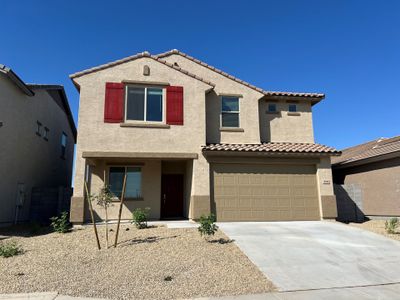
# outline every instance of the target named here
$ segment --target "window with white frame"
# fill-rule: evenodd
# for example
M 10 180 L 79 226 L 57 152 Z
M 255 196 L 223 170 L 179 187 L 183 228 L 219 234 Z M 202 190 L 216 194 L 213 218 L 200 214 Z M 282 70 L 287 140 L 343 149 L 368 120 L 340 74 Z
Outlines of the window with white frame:
M 221 127 L 239 127 L 239 98 L 237 97 L 233 97 L 223 96 L 222 98 L 221 115 Z
M 127 86 L 126 99 L 125 116 L 125 120 L 130 121 L 162 122 L 163 120 L 164 93 L 162 88 L 153 87 L 149 87 Z
M 142 184 L 142 171 L 140 166 L 111 166 L 109 169 L 108 184 L 111 191 L 116 197 L 121 198 L 124 178 L 126 173 L 126 180 L 125 199 L 138 199 L 142 198 L 142 190 L 141 192 Z

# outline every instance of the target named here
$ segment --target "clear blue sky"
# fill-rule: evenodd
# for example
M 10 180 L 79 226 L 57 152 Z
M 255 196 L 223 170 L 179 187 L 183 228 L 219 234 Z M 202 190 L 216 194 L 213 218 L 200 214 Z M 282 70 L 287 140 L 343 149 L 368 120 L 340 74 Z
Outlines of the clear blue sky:
M 176 48 L 242 79 L 268 90 L 319 92 L 326 93 L 326 99 L 314 107 L 314 124 L 316 141 L 340 148 L 349 146 L 380 137 L 400 135 L 399 99 L 400 73 L 400 1 L 303 0 L 227 1 L 116 1 L 20 1 L 2 1 L 0 7 L 2 24 L 1 31 L 0 63 L 10 66 L 25 82 L 64 84 L 76 121 L 79 96 L 68 77 L 71 73 L 147 50 L 156 53 Z

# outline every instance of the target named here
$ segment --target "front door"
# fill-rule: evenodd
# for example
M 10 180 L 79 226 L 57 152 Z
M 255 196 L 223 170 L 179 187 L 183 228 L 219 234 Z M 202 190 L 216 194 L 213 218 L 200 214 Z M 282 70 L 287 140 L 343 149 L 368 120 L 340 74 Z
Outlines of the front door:
M 162 177 L 161 200 L 161 218 L 165 219 L 182 218 L 183 216 L 183 175 L 179 174 L 163 174 Z

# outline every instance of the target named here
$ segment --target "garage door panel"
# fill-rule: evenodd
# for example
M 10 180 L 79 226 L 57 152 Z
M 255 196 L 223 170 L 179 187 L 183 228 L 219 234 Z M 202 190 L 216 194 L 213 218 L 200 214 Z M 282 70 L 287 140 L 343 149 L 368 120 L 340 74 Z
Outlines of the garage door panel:
M 214 175 L 214 198 L 217 217 L 218 221 L 272 221 L 295 220 L 320 220 L 320 215 L 315 166 L 298 165 L 294 166 L 245 165 L 225 164 L 213 165 Z

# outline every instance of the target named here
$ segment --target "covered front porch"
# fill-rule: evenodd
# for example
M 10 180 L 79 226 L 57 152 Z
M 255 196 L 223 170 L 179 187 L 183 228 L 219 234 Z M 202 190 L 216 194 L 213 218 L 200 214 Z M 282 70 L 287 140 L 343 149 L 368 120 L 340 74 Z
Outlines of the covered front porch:
M 133 153 L 93 152 L 83 152 L 82 156 L 85 160 L 85 178 L 90 194 L 98 194 L 104 184 L 108 185 L 116 199 L 108 209 L 108 220 L 114 220 L 118 219 L 119 203 L 121 198 L 124 175 L 127 176 L 125 199 L 122 211 L 122 220 L 131 220 L 134 209 L 141 208 L 149 208 L 149 220 L 175 220 L 191 218 L 191 204 L 193 169 L 193 163 L 197 158 L 197 153 Z M 105 220 L 105 210 L 93 201 L 92 204 L 96 221 Z M 90 222 L 89 204 L 85 201 L 84 205 L 83 222 Z

